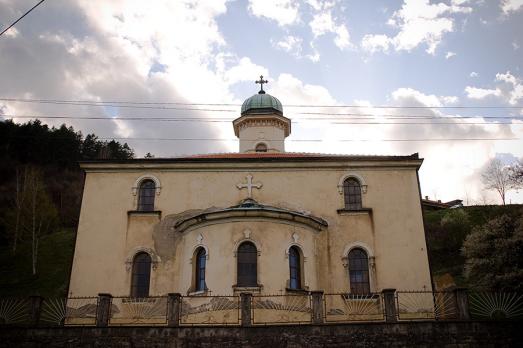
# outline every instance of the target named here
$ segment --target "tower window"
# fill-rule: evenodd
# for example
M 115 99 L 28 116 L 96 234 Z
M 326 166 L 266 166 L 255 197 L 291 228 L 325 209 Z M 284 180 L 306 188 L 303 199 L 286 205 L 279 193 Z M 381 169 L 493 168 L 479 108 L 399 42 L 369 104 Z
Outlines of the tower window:
M 267 152 L 268 149 L 266 144 L 262 143 L 258 143 L 255 148 L 255 152 Z

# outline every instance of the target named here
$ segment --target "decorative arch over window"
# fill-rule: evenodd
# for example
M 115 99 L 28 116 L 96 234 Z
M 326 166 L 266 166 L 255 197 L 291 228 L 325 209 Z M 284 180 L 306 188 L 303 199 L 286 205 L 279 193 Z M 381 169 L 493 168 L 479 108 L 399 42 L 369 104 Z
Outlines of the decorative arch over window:
M 133 264 L 135 256 L 140 253 L 146 253 L 150 256 L 152 264 L 152 270 L 156 270 L 157 266 L 160 262 L 161 260 L 159 256 L 155 253 L 153 249 L 146 247 L 140 246 L 134 248 L 129 252 L 127 257 L 125 261 L 126 265 L 126 270 L 129 271 L 132 269 Z
M 205 291 L 207 288 L 205 280 L 206 272 L 206 267 L 207 253 L 206 248 L 200 247 L 196 250 L 194 259 L 195 261 L 195 273 L 194 271 L 195 278 L 195 282 L 194 291 Z
M 140 187 L 140 184 L 145 180 L 151 180 L 154 182 L 155 186 L 155 191 L 156 195 L 160 195 L 161 189 L 161 184 L 159 179 L 155 176 L 150 174 L 140 176 L 138 179 L 137 178 L 132 188 L 132 193 L 135 197 L 137 195 Z
M 132 272 L 131 283 L 131 297 L 136 298 L 143 298 L 149 296 L 150 281 L 151 265 L 151 258 L 149 254 L 145 252 L 141 252 L 136 254 L 133 260 Z
M 348 265 L 350 286 L 350 294 L 361 295 L 370 294 L 369 260 L 367 252 L 363 248 L 357 247 L 350 250 L 347 257 L 348 261 Z
M 257 274 L 257 261 L 258 251 L 254 243 L 249 241 L 245 241 L 238 246 L 237 253 L 237 287 L 258 287 Z
M 341 177 L 337 185 L 339 194 L 343 194 L 344 192 L 344 184 L 347 179 L 352 178 L 356 179 L 359 183 L 361 187 L 361 191 L 364 195 L 367 191 L 367 186 L 366 182 L 362 176 L 356 173 L 350 172 L 352 173 L 347 173 Z
M 255 152 L 266 152 L 268 151 L 268 147 L 267 144 L 263 143 L 259 143 L 257 144 L 256 144 L 255 148 Z
M 303 289 L 302 282 L 302 258 L 303 260 L 302 254 L 300 250 L 297 246 L 294 245 L 289 248 L 288 254 L 289 264 L 289 288 L 294 290 Z

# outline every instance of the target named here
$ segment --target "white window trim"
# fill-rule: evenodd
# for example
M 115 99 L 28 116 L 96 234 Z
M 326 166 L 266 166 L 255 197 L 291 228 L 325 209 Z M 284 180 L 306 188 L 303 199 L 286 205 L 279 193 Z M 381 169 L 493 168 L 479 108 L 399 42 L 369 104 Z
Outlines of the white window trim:
M 147 247 L 139 246 L 140 247 L 136 247 L 129 252 L 127 257 L 125 261 L 126 267 L 126 271 L 130 271 L 132 268 L 134 259 L 137 254 L 140 253 L 144 252 L 148 254 L 151 258 L 152 270 L 156 270 L 158 263 L 161 262 L 161 258 L 155 253 L 153 249 Z
M 362 194 L 365 194 L 367 191 L 367 186 L 366 182 L 362 176 L 358 174 L 353 172 L 350 172 L 345 174 L 340 178 L 337 188 L 338 186 L 338 191 L 340 195 L 343 194 L 344 185 L 344 181 L 349 178 L 355 178 L 360 183 L 361 189 Z
M 375 257 L 373 252 L 371 248 L 365 243 L 360 241 L 356 241 L 345 246 L 343 253 L 341 257 L 342 263 L 345 270 L 348 287 L 350 290 L 350 278 L 348 273 L 349 267 L 348 255 L 351 250 L 358 248 L 363 249 L 367 254 L 368 258 L 369 280 L 369 286 L 371 292 L 376 292 L 377 287 Z
M 135 196 L 138 194 L 138 190 L 141 184 L 144 180 L 153 180 L 155 183 L 155 189 L 156 195 L 160 195 L 161 189 L 161 185 L 160 180 L 155 176 L 150 174 L 147 174 L 140 176 L 135 182 L 132 188 L 132 195 Z

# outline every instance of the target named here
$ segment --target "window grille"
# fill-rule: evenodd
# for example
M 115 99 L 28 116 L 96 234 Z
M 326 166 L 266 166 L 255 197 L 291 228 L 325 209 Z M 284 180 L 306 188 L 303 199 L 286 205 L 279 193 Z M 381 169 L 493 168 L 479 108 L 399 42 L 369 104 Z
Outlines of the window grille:
M 358 180 L 353 178 L 349 178 L 344 181 L 343 189 L 344 187 L 344 194 L 345 208 L 349 210 L 358 210 L 362 208 L 362 195 L 361 186 Z
M 257 152 L 267 152 L 268 149 L 266 144 L 262 143 L 260 143 L 256 145 L 255 150 Z

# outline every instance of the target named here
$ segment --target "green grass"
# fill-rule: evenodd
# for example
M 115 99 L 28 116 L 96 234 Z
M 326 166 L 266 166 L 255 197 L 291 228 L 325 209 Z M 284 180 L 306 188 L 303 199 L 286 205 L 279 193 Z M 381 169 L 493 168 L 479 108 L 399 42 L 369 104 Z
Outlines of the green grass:
M 70 230 L 65 230 L 44 236 L 40 239 L 37 269 L 37 273 L 34 277 L 32 274 L 31 247 L 30 243 L 22 243 L 14 256 L 9 248 L 0 247 L 0 297 L 11 296 L 18 296 L 40 295 L 46 297 L 62 297 L 66 296 L 73 253 L 74 248 L 75 236 L 74 232 Z

